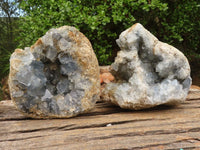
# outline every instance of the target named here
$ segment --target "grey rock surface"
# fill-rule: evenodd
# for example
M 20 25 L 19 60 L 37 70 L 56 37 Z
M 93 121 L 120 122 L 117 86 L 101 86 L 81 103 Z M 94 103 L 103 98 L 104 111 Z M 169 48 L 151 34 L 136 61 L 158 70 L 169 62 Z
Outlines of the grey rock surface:
M 103 100 L 111 102 L 123 108 L 134 109 L 141 109 L 148 108 L 163 104 L 168 104 L 170 105 L 177 104 L 184 101 L 186 99 L 191 83 L 190 71 L 190 67 L 188 62 L 185 56 L 177 49 L 165 43 L 161 42 L 141 25 L 142 24 L 137 23 L 130 28 L 121 33 L 120 37 L 116 41 L 122 51 L 119 51 L 114 63 L 111 66 L 111 71 L 115 77 L 116 80 L 115 83 L 108 83 L 102 93 L 101 96 Z
M 68 26 L 64 26 L 59 28 L 50 30 L 32 46 L 24 49 L 26 50 L 16 49 L 10 59 L 9 90 L 10 88 L 11 97 L 19 110 L 29 117 L 38 118 L 66 118 L 78 115 L 78 114 L 86 112 L 93 108 L 99 96 L 100 91 L 99 70 L 98 62 L 91 45 L 88 39 L 80 32 L 76 28 Z

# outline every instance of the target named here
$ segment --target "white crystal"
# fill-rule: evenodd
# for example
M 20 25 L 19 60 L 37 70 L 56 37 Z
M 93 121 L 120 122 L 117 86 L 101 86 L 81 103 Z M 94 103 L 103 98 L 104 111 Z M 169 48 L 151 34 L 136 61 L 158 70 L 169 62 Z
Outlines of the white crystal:
M 118 105 L 123 108 L 136 109 L 140 109 L 147 108 L 162 104 L 175 104 L 181 102 L 185 100 L 189 90 L 191 83 L 190 71 L 190 67 L 188 62 L 186 58 L 180 51 L 173 47 L 165 43 L 161 42 L 141 25 L 142 24 L 137 23 L 130 28 L 121 33 L 120 37 L 116 41 L 122 51 L 119 51 L 114 63 L 111 66 L 112 71 L 116 79 L 116 83 L 108 83 L 103 91 L 102 96 L 105 101 L 109 101 L 113 103 Z

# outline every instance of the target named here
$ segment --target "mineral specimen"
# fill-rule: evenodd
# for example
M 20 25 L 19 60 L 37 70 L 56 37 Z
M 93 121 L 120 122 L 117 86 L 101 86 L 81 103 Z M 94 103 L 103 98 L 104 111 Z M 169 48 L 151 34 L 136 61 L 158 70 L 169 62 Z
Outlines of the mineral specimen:
M 38 118 L 66 118 L 78 115 L 92 109 L 99 96 L 100 91 L 99 70 L 98 62 L 88 39 L 74 27 L 64 26 L 59 28 L 50 30 L 32 46 L 24 49 L 26 50 L 16 49 L 10 59 L 10 63 L 9 86 L 12 100 L 15 102 L 17 108 L 29 117 Z
M 180 51 L 173 47 L 165 43 L 161 42 L 141 25 L 142 24 L 137 23 L 130 28 L 121 33 L 120 37 L 116 41 L 122 51 L 119 51 L 114 63 L 111 66 L 111 71 L 115 77 L 116 80 L 115 83 L 108 83 L 103 91 L 101 96 L 103 100 L 111 102 L 123 108 L 132 109 L 138 110 L 139 109 L 149 108 L 157 105 L 164 104 L 168 104 L 170 105 L 179 103 L 185 100 L 189 90 L 191 83 L 190 71 L 190 67 L 188 62 L 186 58 Z

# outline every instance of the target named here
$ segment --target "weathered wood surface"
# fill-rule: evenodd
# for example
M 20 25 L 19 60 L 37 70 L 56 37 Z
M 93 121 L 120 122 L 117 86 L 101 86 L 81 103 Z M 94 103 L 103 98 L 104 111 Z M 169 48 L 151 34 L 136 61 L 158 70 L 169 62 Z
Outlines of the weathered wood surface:
M 66 119 L 39 120 L 35 120 L 28 118 L 26 118 L 16 110 L 11 101 L 4 101 L 0 102 L 0 150 L 28 150 L 30 149 L 41 150 L 100 150 L 116 149 L 114 150 L 131 149 L 135 150 L 139 149 L 146 150 L 150 149 L 154 150 L 167 149 L 176 150 L 185 149 L 200 149 L 200 90 L 194 89 L 190 93 L 186 102 L 178 106 L 174 107 L 161 106 L 151 109 L 140 111 L 134 111 L 124 110 L 106 103 L 97 103 L 96 108 L 91 112 L 74 118 Z

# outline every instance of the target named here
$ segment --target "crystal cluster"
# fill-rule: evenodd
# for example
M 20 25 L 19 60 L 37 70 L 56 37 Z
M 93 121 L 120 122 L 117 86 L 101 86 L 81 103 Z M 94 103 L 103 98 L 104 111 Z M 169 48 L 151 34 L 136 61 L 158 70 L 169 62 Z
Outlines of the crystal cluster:
M 134 109 L 139 109 L 148 108 L 162 104 L 176 104 L 184 101 L 188 93 L 191 83 L 190 71 L 190 67 L 188 62 L 186 58 L 180 51 L 173 47 L 165 43 L 161 42 L 141 25 L 142 24 L 137 23 L 130 28 L 121 33 L 119 39 L 117 39 L 117 43 L 121 49 L 121 51 L 119 51 L 114 63 L 111 66 L 111 71 L 115 77 L 116 80 L 115 83 L 108 83 L 103 91 L 101 96 L 103 100 L 111 102 L 123 108 Z
M 15 103 L 18 109 L 30 117 L 37 118 L 65 118 L 74 116 L 92 109 L 99 96 L 100 85 L 99 78 L 99 69 L 98 62 L 88 39 L 74 27 L 64 26 L 59 28 L 50 30 L 32 46 L 24 49 L 26 50 L 16 49 L 10 59 L 10 64 L 9 85 L 12 99 Z

